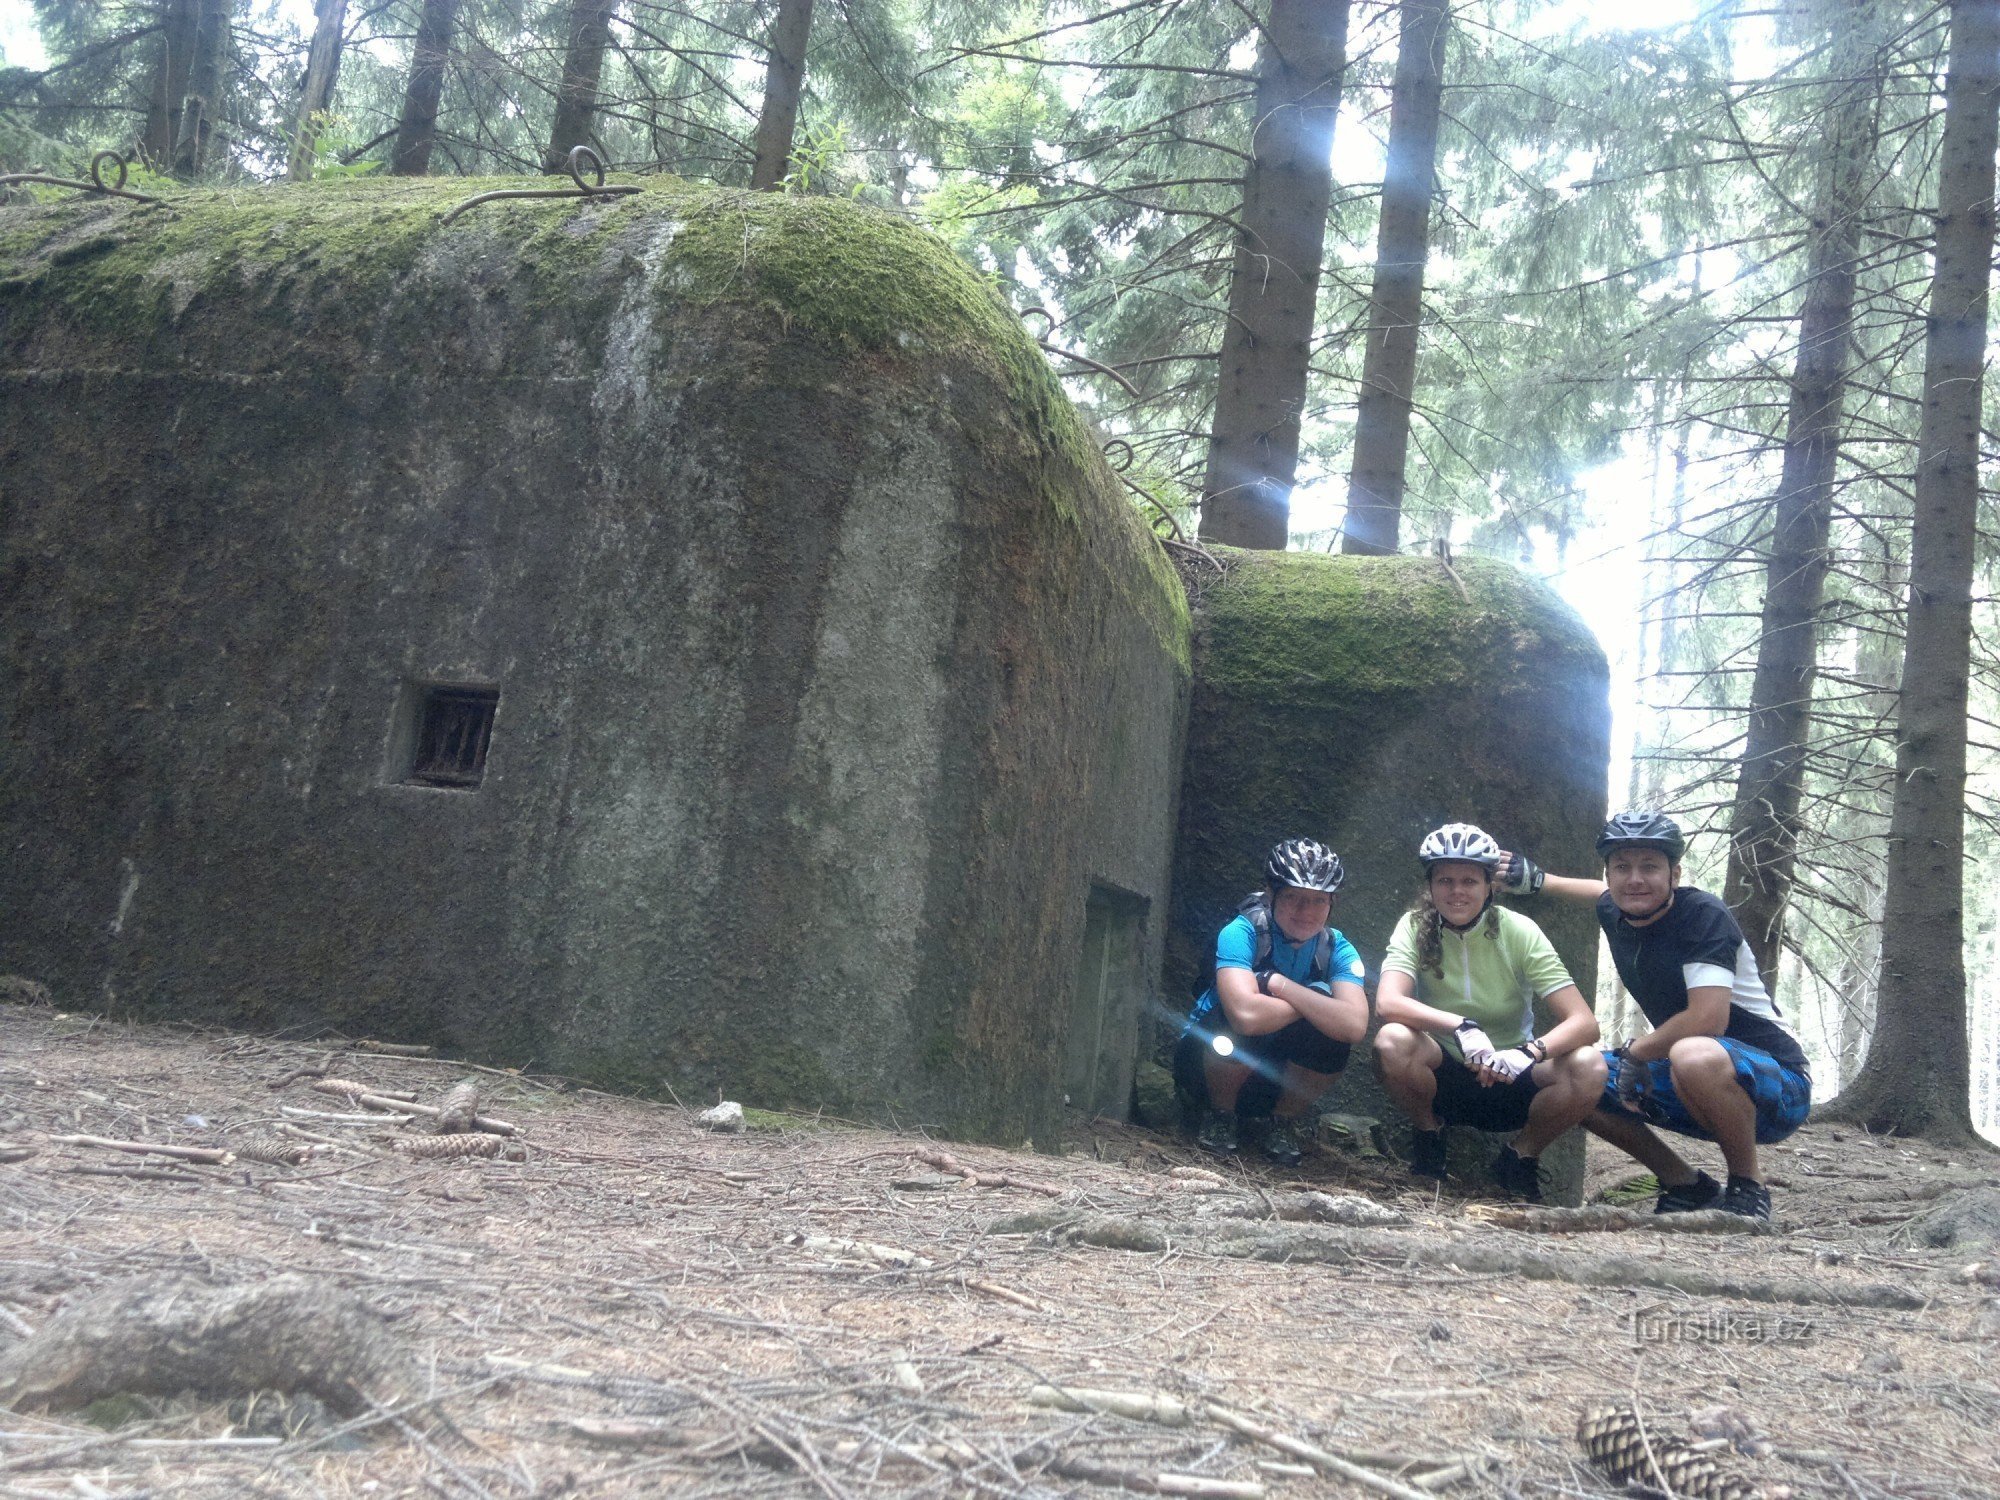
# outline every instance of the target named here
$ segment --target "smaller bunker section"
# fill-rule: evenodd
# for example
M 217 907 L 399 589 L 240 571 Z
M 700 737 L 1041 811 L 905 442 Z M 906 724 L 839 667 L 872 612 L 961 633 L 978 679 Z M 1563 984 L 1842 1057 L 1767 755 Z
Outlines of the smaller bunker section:
M 1223 551 L 1228 576 L 1205 589 L 1197 623 L 1196 680 L 1181 801 L 1167 983 L 1178 1004 L 1203 984 L 1216 932 L 1260 879 L 1264 855 L 1279 838 L 1304 835 L 1327 841 L 1340 855 L 1348 873 L 1332 917 L 1367 963 L 1370 995 L 1390 933 L 1421 885 L 1416 849 L 1425 832 L 1447 821 L 1473 822 L 1560 873 L 1594 870 L 1594 840 L 1604 818 L 1609 742 L 1608 669 L 1588 628 L 1546 586 L 1502 562 L 1463 558 L 1449 571 L 1437 560 Z M 1513 902 L 1546 930 L 1587 1000 L 1593 998 L 1598 946 L 1596 922 L 1584 907 L 1539 897 Z M 1394 1121 L 1399 1117 L 1364 1065 L 1356 1063 L 1325 1106 Z
M 657 184 L 617 201 L 492 204 L 440 228 L 440 212 L 479 184 L 392 182 L 185 195 L 170 213 L 89 201 L 0 211 L 0 398 L 6 402 L 0 578 L 0 937 L 13 968 L 111 1011 L 423 1041 L 642 1091 L 828 1109 L 1008 1142 L 1054 1140 L 1095 889 L 1163 912 L 1190 661 L 1181 587 L 1018 323 L 941 243 L 903 220 L 835 202 Z M 1132 990 L 1157 974 L 1163 923 L 1125 930 L 1116 1003 L 1088 1002 L 1113 1077 L 1137 1047 Z

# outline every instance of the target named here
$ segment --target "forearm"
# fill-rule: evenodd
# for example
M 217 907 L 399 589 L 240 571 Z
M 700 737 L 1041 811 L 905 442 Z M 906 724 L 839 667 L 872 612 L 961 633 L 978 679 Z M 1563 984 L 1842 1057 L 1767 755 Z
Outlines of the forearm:
M 1651 1061 L 1667 1057 L 1674 1044 L 1683 1039 L 1723 1035 L 1728 1023 L 1728 1004 L 1726 996 L 1720 1004 L 1691 1002 L 1687 1008 L 1645 1034 L 1628 1043 L 1625 1050 L 1628 1056 L 1636 1060 Z
M 1552 895 L 1573 902 L 1594 905 L 1607 889 L 1602 880 L 1581 877 L 1563 876 L 1545 872 L 1541 892 L 1545 895 Z
M 1583 1015 L 1563 1018 L 1538 1038 L 1551 1058 L 1597 1044 L 1601 1034 L 1597 1019 L 1586 1010 Z
M 1454 1030 L 1463 1018 L 1459 1014 L 1438 1009 L 1393 986 L 1389 976 L 1385 974 L 1383 984 L 1378 988 L 1377 1009 L 1380 1019 L 1385 1022 L 1397 1022 L 1418 1031 L 1447 1032 Z
M 1280 975 L 1274 975 L 1268 983 L 1272 996 L 1285 1002 L 1297 1016 L 1303 1017 L 1318 1031 L 1336 1041 L 1356 1043 L 1366 1034 L 1367 1005 L 1365 996 L 1357 985 L 1345 984 L 1335 986 L 1335 993 L 1330 995 Z

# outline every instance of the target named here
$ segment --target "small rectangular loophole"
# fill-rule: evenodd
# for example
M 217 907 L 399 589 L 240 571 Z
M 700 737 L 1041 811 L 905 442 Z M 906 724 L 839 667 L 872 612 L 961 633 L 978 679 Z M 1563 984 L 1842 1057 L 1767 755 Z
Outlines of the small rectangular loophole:
M 460 789 L 478 788 L 483 778 L 499 694 L 498 687 L 417 685 L 411 759 L 405 782 L 415 785 Z

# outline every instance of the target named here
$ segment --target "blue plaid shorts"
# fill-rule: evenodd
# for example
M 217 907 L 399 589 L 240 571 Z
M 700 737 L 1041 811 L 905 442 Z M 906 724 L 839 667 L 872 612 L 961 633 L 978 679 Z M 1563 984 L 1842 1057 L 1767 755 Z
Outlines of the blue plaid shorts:
M 1786 1138 L 1804 1124 L 1811 1106 L 1811 1080 L 1808 1074 L 1785 1067 L 1765 1051 L 1728 1037 L 1714 1037 L 1732 1058 L 1738 1082 L 1752 1098 L 1756 1112 L 1756 1142 L 1766 1145 Z M 1605 1111 L 1677 1133 L 1702 1139 L 1714 1139 L 1686 1110 L 1674 1091 L 1669 1060 L 1661 1059 L 1630 1064 L 1648 1069 L 1648 1087 L 1637 1112 L 1623 1107 L 1618 1097 L 1617 1087 L 1624 1060 L 1608 1051 L 1604 1054 L 1610 1071 L 1600 1105 Z

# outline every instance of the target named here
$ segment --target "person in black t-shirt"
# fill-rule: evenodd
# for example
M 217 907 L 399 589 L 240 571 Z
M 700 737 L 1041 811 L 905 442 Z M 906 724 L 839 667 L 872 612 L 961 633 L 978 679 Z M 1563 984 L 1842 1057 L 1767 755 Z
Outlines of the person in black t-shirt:
M 1770 1196 L 1759 1167 L 1757 1146 L 1784 1139 L 1804 1122 L 1811 1104 L 1811 1081 L 1806 1057 L 1762 982 L 1753 956 L 1728 908 L 1714 894 L 1679 883 L 1685 839 L 1674 821 L 1656 812 L 1627 812 L 1611 817 L 1596 845 L 1606 867 L 1604 881 L 1545 874 L 1521 853 L 1504 854 L 1501 880 L 1516 895 L 1540 891 L 1594 905 L 1621 979 L 1651 1024 L 1651 1031 L 1606 1054 L 1609 1072 L 1602 1103 L 1583 1125 L 1653 1170 L 1662 1188 L 1654 1210 L 1664 1213 L 1713 1207 L 1765 1221 L 1770 1217 Z M 1727 1170 L 1727 1186 L 1691 1166 L 1658 1135 L 1654 1127 L 1717 1142 Z

